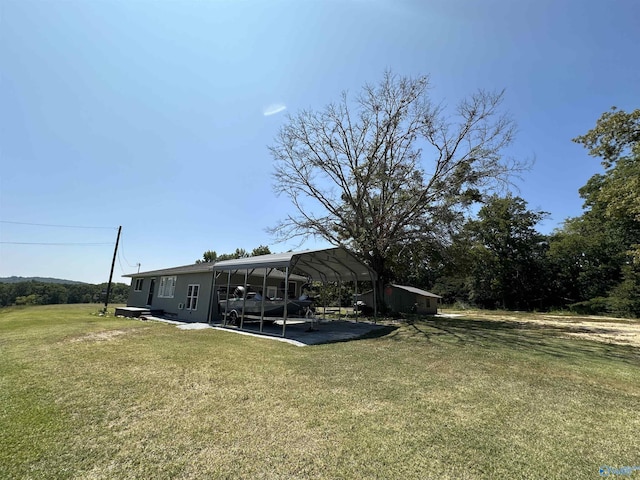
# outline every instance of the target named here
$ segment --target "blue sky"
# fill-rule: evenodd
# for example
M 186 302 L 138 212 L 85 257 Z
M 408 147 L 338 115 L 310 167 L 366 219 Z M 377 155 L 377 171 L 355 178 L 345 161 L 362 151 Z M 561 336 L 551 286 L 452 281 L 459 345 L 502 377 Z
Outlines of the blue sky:
M 0 276 L 50 276 L 98 283 L 108 279 L 117 225 L 124 227 L 114 279 L 137 270 L 137 262 L 143 271 L 191 263 L 210 248 L 220 253 L 267 244 L 276 252 L 297 247 L 297 243 L 275 245 L 265 230 L 292 210 L 287 200 L 272 194 L 272 160 L 267 149 L 288 114 L 304 108 L 321 109 L 345 90 L 356 93 L 365 82 L 376 83 L 387 68 L 400 75 L 430 74 L 433 100 L 450 106 L 479 88 L 507 91 L 504 106 L 518 123 L 518 137 L 506 154 L 537 160 L 515 191 L 534 208 L 550 212 L 552 217 L 538 228 L 546 234 L 568 217 L 580 215 L 582 203 L 577 191 L 602 166 L 570 139 L 593 128 L 596 119 L 613 105 L 629 111 L 640 107 L 640 69 L 638 62 L 640 3 L 636 0 L 423 0 L 274 0 L 268 1 L 0 0 Z M 9 242 L 106 244 L 102 245 L 17 245 Z M 44 224 L 107 228 L 59 228 Z M 309 241 L 300 248 L 322 246 Z

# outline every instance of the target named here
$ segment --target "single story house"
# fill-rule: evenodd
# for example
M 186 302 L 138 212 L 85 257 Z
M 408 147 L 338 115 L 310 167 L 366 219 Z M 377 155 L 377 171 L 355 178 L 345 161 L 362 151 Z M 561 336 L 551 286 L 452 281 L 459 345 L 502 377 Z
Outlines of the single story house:
M 364 280 L 376 283 L 376 274 L 343 247 L 290 252 L 227 260 L 214 263 L 202 263 L 125 275 L 132 279 L 127 304 L 132 310 L 157 312 L 182 321 L 197 322 L 210 322 L 221 318 L 220 302 L 233 294 L 235 288 L 241 286 L 270 298 L 292 299 L 304 294 L 301 287 L 312 280 L 324 282 L 339 281 L 353 281 L 357 283 Z
M 394 284 L 389 284 L 384 288 L 383 295 L 385 304 L 389 307 L 391 311 L 401 313 L 436 314 L 438 301 L 441 297 L 430 292 L 413 287 Z M 373 291 L 363 293 L 361 299 L 369 306 L 374 305 Z
M 246 279 L 244 272 L 232 273 L 229 280 L 226 275 L 221 279 L 220 272 L 215 271 L 215 263 L 200 263 L 197 264 L 125 275 L 132 278 L 127 304 L 128 307 L 143 307 L 149 310 L 178 320 L 192 322 L 209 322 L 218 316 L 217 301 L 219 297 L 225 298 L 228 284 L 231 296 L 236 286 L 248 286 L 257 291 L 261 291 L 265 269 L 254 270 Z M 265 296 L 284 298 L 285 272 L 274 270 L 268 275 Z M 301 286 L 307 282 L 307 277 L 291 274 L 288 279 L 287 297 L 291 298 L 301 294 Z

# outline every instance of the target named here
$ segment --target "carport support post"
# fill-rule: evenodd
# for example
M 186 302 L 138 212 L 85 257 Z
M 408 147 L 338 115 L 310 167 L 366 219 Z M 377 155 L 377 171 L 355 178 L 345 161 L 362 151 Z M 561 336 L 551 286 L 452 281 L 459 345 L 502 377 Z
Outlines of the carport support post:
M 354 283 L 355 285 L 355 296 L 354 303 L 355 315 L 356 323 L 358 323 L 358 310 L 359 310 L 357 302 L 358 302 L 358 281 L 356 276 Z
M 289 270 L 289 266 L 287 266 L 285 270 L 285 280 L 284 303 L 283 318 L 283 322 L 282 337 L 285 337 L 286 325 L 287 320 L 288 300 L 288 288 Z
M 249 269 L 245 270 L 244 285 L 244 292 L 243 297 L 242 312 L 240 325 L 240 329 L 242 330 L 244 321 L 246 306 L 246 300 L 248 292 L 248 286 L 247 288 L 248 280 L 248 270 Z
M 372 278 L 374 277 L 370 275 L 372 282 L 373 292 L 374 312 L 374 323 L 377 323 L 377 297 L 376 293 L 377 289 L 376 281 Z
M 261 298 L 262 296 L 261 303 L 261 311 L 260 326 L 260 330 L 261 334 L 263 332 L 264 316 L 264 308 L 265 304 L 266 292 L 267 279 L 268 273 L 272 273 L 266 267 L 264 271 L 262 291 Z
M 230 288 L 231 270 L 228 270 L 228 276 L 226 293 L 225 308 L 224 319 L 223 324 L 226 328 L 228 317 L 228 310 L 229 292 Z
M 341 319 L 341 295 L 342 281 L 341 278 L 338 282 L 338 321 L 342 320 Z
M 324 288 L 325 286 L 324 292 L 325 292 L 323 296 L 323 321 L 326 321 L 327 298 L 327 291 L 328 293 L 327 285 L 328 283 L 325 277 L 325 281 L 323 283 Z
M 215 267 L 213 267 L 212 272 L 212 284 L 210 294 L 209 304 L 208 319 L 207 323 L 211 324 L 213 313 L 213 307 L 214 303 L 217 307 L 218 301 L 217 303 L 217 299 L 218 298 L 214 299 L 216 279 L 215 271 Z

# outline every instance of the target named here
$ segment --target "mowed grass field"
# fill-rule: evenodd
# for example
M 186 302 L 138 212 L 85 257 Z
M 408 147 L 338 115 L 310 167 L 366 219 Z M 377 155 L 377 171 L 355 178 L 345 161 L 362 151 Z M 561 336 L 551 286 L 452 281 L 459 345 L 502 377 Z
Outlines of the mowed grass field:
M 245 478 L 249 479 L 340 478 L 350 479 L 505 478 L 600 478 L 599 467 L 640 466 L 640 349 L 634 347 L 566 337 L 561 329 L 508 321 L 491 321 L 484 317 L 427 318 L 399 325 L 376 338 L 301 348 L 279 342 L 213 330 L 182 330 L 162 323 L 98 316 L 96 305 L 0 309 L 0 478 L 139 479 Z

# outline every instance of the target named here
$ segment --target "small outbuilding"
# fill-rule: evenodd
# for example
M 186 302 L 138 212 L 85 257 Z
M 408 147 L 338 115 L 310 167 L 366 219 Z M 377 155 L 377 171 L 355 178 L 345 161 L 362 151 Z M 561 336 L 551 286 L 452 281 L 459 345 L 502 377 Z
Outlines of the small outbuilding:
M 384 302 L 391 311 L 401 313 L 436 314 L 437 310 L 438 301 L 441 297 L 430 292 L 415 287 L 393 284 L 389 284 L 384 288 L 383 295 Z M 362 294 L 362 300 L 368 305 L 374 305 L 373 291 Z

